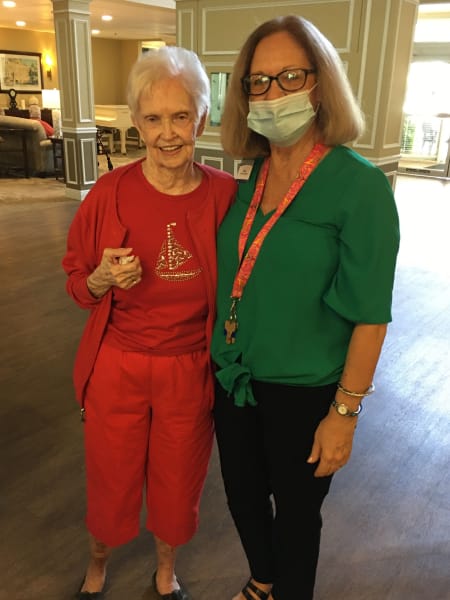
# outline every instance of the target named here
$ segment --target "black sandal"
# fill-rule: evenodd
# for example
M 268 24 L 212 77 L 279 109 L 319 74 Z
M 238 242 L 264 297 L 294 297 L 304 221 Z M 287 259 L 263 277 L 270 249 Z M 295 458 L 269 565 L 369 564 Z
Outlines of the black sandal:
M 261 600 L 268 600 L 269 596 L 271 592 L 270 591 L 266 592 L 262 590 L 255 585 L 250 578 L 243 588 L 241 592 L 244 597 L 248 600 L 255 600 L 255 596 Z M 252 591 L 254 595 L 250 595 Z

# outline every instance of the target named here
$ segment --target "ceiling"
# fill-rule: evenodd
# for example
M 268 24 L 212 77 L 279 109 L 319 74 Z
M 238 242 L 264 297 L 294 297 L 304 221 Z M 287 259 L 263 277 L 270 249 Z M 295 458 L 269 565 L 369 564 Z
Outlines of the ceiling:
M 129 40 L 150 40 L 161 39 L 168 43 L 174 44 L 176 40 L 176 21 L 175 0 L 91 0 L 89 7 L 91 15 L 90 19 L 91 29 L 97 29 L 101 32 L 95 37 Z M 0 0 L 0 28 L 21 29 L 43 32 L 54 32 L 53 10 L 53 4 L 51 0 L 16 0 L 16 8 L 4 8 Z M 108 23 L 101 20 L 103 14 L 111 15 L 114 19 Z M 17 27 L 15 23 L 18 19 L 26 22 L 26 27 Z
M 90 5 L 91 21 L 91 29 L 97 29 L 101 31 L 96 37 L 113 39 L 132 40 L 153 40 L 160 39 L 172 44 L 176 44 L 176 21 L 175 0 L 91 0 Z M 52 11 L 53 5 L 52 0 L 16 0 L 16 8 L 4 8 L 0 0 L 0 28 L 18 29 L 15 23 L 18 19 L 26 21 L 25 30 L 45 32 L 54 32 L 54 24 Z M 442 18 L 450 15 L 450 3 L 442 0 L 421 0 L 420 14 L 422 18 L 438 16 Z M 105 14 L 113 15 L 113 20 L 109 22 L 103 22 L 100 17 Z M 426 6 L 433 3 L 435 6 Z

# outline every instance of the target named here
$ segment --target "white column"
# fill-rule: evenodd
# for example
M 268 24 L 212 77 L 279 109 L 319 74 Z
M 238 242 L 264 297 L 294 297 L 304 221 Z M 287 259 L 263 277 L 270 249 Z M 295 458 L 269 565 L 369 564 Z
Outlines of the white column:
M 66 196 L 82 200 L 97 179 L 98 174 L 96 144 L 96 134 L 93 87 L 92 61 L 89 0 L 52 0 L 53 8 L 61 101 L 62 127 L 64 146 L 66 185 Z

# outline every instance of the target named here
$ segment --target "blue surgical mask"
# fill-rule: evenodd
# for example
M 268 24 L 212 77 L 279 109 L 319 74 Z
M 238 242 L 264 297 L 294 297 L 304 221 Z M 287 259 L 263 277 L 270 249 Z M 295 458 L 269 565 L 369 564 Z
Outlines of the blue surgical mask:
M 301 138 L 314 120 L 316 113 L 310 101 L 309 94 L 314 88 L 309 90 L 291 94 L 273 100 L 249 101 L 249 112 L 247 118 L 248 127 L 268 139 L 270 143 L 283 147 L 293 145 Z

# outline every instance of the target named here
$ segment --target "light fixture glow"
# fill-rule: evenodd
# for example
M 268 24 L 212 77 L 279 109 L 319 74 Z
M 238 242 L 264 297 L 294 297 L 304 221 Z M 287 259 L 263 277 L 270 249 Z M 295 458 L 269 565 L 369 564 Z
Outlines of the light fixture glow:
M 26 26 L 26 22 L 24 21 L 16 21 L 16 26 L 21 27 L 22 27 Z
M 113 17 L 110 15 L 104 15 L 100 18 L 104 21 L 112 21 Z
M 98 35 L 100 32 L 101 31 L 97 29 L 93 29 L 92 31 L 91 29 L 91 33 L 94 35 Z
M 44 57 L 44 62 L 46 69 L 46 74 L 47 76 L 51 81 L 52 77 L 52 72 L 53 60 L 50 54 L 48 52 Z
M 6 8 L 13 8 L 16 6 L 16 2 L 15 2 L 12 0 L 4 0 L 2 3 L 2 5 Z

